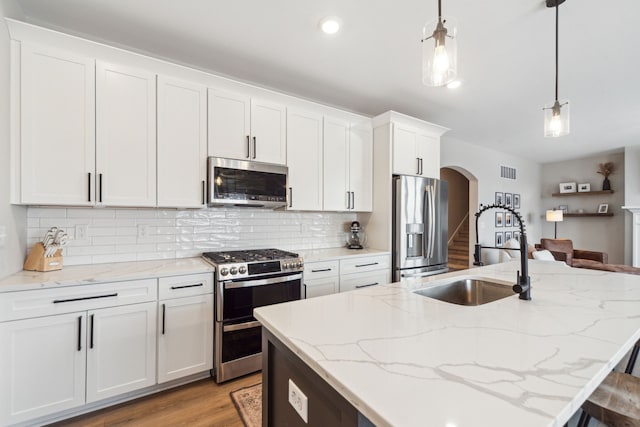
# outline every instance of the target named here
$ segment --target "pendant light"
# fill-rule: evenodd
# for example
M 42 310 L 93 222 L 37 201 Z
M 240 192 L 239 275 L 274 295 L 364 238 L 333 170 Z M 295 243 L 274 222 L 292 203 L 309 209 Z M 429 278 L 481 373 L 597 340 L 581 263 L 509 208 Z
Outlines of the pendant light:
M 556 11 L 556 23 L 555 34 L 556 38 L 555 45 L 555 102 L 546 105 L 543 109 L 544 113 L 544 137 L 559 137 L 569 134 L 570 130 L 570 110 L 568 101 L 562 102 L 558 101 L 558 67 L 559 57 L 558 52 L 559 6 L 566 0 L 546 0 L 547 7 L 555 7 Z
M 423 27 L 422 50 L 422 79 L 424 85 L 436 87 L 444 86 L 453 81 L 457 75 L 457 29 L 454 20 L 442 18 L 441 9 L 441 0 L 438 0 L 438 18 L 429 22 Z

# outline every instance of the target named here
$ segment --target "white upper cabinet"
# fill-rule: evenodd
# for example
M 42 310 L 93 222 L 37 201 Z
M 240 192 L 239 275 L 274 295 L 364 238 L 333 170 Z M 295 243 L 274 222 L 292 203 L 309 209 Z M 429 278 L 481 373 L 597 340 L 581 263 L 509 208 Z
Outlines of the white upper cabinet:
M 19 178 L 21 183 L 19 202 L 26 204 L 91 205 L 96 203 L 93 188 L 95 173 L 95 60 L 53 49 L 22 43 L 20 58 L 20 116 L 19 125 L 21 140 L 18 145 L 20 154 Z
M 324 210 L 349 211 L 372 211 L 372 134 L 370 126 L 356 125 L 351 126 L 349 123 L 325 117 L 324 124 Z
M 251 98 L 245 95 L 209 89 L 208 128 L 208 152 L 210 156 L 247 160 L 286 165 L 286 109 L 283 105 L 266 101 Z
M 442 128 L 429 124 L 435 131 L 405 124 L 404 123 L 392 122 L 393 129 L 392 150 L 393 164 L 392 173 L 402 175 L 414 175 L 435 178 L 439 178 L 440 174 L 440 136 L 443 132 Z
M 289 189 L 288 199 L 289 203 L 288 208 L 295 210 L 322 210 L 323 206 L 323 160 L 322 156 L 323 150 L 323 120 L 322 115 L 303 111 L 288 109 L 287 114 L 287 158 Z
M 206 183 L 207 133 L 207 92 L 204 86 L 165 77 L 158 75 L 157 100 L 158 105 L 157 164 L 158 171 L 157 182 L 157 204 L 161 207 L 175 207 L 196 208 L 205 206 Z
M 113 206 L 156 206 L 156 74 L 145 71 L 97 61 L 96 68 L 96 145 L 97 203 Z

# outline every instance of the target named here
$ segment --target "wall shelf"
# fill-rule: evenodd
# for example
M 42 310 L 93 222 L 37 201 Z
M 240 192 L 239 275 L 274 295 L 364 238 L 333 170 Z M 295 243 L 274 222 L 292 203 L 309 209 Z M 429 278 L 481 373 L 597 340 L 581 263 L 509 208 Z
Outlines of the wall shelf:
M 563 217 L 611 217 L 615 214 L 611 213 L 564 213 Z
M 603 190 L 601 191 L 577 192 L 565 193 L 553 193 L 552 196 L 554 197 L 575 196 L 584 196 L 601 195 L 605 195 L 612 194 L 615 192 L 612 190 Z

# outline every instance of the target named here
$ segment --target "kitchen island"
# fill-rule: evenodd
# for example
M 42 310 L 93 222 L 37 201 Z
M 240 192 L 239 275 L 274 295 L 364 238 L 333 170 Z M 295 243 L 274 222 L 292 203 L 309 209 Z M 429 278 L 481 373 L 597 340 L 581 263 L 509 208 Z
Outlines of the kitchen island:
M 640 276 L 571 268 L 560 262 L 531 261 L 532 301 L 519 300 L 517 294 L 481 306 L 460 306 L 425 297 L 411 292 L 457 276 L 477 276 L 514 283 L 519 262 L 510 262 L 401 283 L 396 283 L 256 309 L 254 313 L 266 329 L 263 342 L 264 413 L 273 424 L 273 401 L 278 400 L 277 376 L 289 372 L 303 378 L 302 366 L 325 387 L 337 392 L 338 403 L 326 401 L 326 390 L 302 392 L 307 395 L 310 419 L 315 405 L 341 408 L 339 400 L 347 402 L 340 425 L 356 425 L 365 417 L 377 426 L 431 426 L 454 427 L 479 426 L 562 426 L 640 338 Z M 275 369 L 269 358 L 282 350 L 295 366 L 289 370 Z

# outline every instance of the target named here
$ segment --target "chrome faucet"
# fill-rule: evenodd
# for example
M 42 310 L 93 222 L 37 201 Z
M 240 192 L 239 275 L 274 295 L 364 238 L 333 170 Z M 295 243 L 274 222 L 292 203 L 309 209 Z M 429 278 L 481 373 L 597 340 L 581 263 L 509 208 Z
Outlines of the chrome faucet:
M 512 288 L 514 292 L 519 293 L 519 298 L 525 300 L 531 300 L 531 285 L 530 278 L 528 274 L 528 262 L 527 239 L 525 231 L 525 226 L 520 214 L 510 207 L 500 204 L 493 204 L 485 206 L 481 204 L 480 209 L 475 215 L 476 241 L 474 255 L 474 265 L 478 266 L 482 266 L 481 255 L 481 249 L 484 247 L 479 244 L 478 229 L 478 220 L 482 213 L 491 209 L 503 209 L 512 213 L 518 219 L 520 230 L 520 251 L 521 269 L 517 273 L 516 283 Z M 501 249 L 494 246 L 486 247 L 484 248 Z

